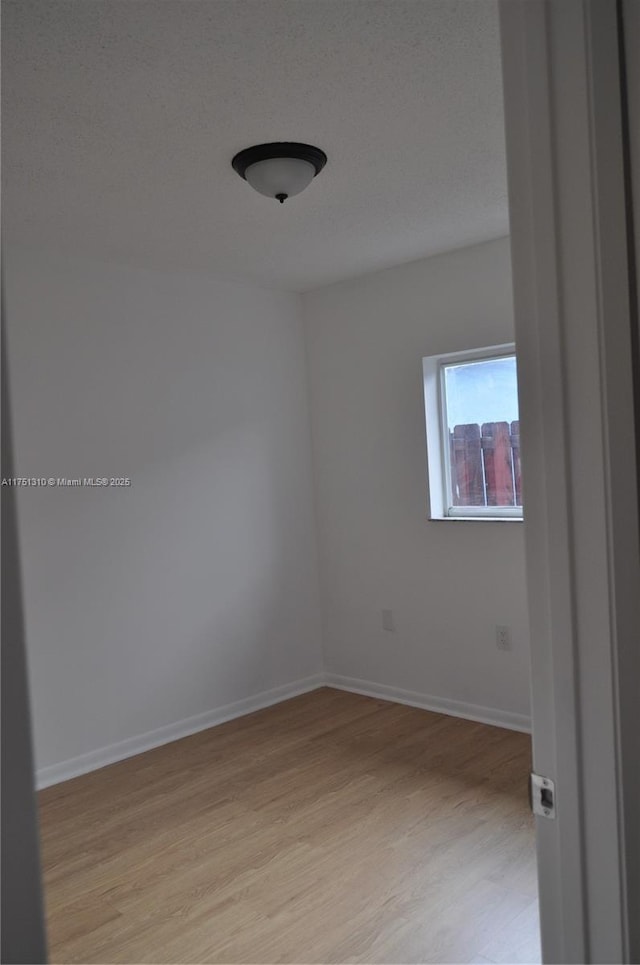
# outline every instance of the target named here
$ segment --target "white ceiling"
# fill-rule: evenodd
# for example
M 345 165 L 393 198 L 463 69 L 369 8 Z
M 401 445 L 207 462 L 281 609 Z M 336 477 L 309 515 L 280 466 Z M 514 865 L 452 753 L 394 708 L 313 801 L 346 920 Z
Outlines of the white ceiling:
M 136 265 L 203 270 L 291 290 L 303 290 L 508 233 L 508 222 L 497 6 L 492 0 L 49 0 L 3 0 L 4 212 L 7 238 Z M 231 156 L 248 145 L 271 140 L 296 140 L 318 145 L 328 153 L 328 166 L 304 193 L 281 206 L 255 193 L 230 167 Z

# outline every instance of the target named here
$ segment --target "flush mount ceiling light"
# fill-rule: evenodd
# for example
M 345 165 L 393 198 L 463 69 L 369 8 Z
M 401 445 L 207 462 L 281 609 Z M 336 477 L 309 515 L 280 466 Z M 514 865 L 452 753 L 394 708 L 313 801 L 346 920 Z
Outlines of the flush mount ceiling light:
M 276 142 L 250 147 L 236 154 L 231 163 L 235 171 L 257 191 L 265 196 L 276 199 L 282 203 L 288 198 L 298 194 L 306 188 L 326 164 L 327 156 L 323 151 L 310 145 L 292 142 Z

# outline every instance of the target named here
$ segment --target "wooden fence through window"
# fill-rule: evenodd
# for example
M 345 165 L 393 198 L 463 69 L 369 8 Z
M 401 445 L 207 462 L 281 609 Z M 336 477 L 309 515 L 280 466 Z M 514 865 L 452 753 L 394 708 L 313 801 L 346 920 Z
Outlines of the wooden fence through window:
M 451 472 L 452 506 L 522 506 L 519 420 L 509 423 L 505 421 L 480 424 L 457 425 L 449 432 Z

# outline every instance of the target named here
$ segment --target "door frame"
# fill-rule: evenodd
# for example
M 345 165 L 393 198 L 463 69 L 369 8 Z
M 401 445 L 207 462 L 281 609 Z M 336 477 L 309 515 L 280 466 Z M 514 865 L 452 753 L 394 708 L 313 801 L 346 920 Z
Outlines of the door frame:
M 615 0 L 500 0 L 500 11 L 516 337 L 525 486 L 525 536 L 531 641 L 534 771 L 555 780 L 557 817 L 536 819 L 542 949 L 544 962 L 638 962 L 638 863 L 633 815 L 638 799 L 635 765 L 640 729 L 632 692 L 640 678 L 640 559 L 631 326 L 629 239 L 627 233 L 619 40 L 620 12 Z

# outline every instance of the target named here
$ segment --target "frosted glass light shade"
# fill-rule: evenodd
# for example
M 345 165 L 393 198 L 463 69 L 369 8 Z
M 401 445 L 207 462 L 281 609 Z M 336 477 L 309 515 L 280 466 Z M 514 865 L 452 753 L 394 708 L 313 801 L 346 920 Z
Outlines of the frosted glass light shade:
M 298 194 L 310 184 L 316 173 L 314 165 L 307 161 L 298 158 L 276 157 L 259 161 L 247 167 L 244 175 L 249 184 L 258 192 L 268 197 L 281 200 Z
M 323 168 L 327 161 L 327 156 L 320 148 L 299 142 L 273 142 L 265 144 L 254 145 L 236 153 L 231 162 L 233 169 L 259 193 L 283 203 L 286 199 L 303 191 Z

